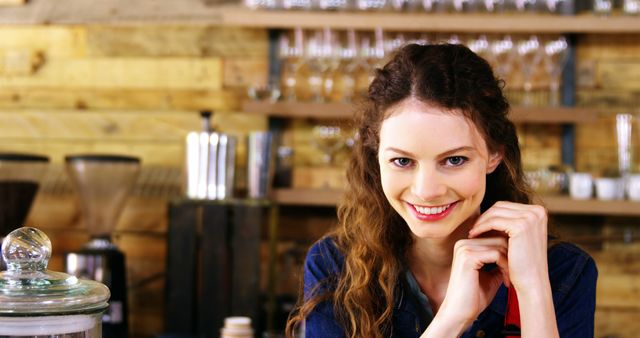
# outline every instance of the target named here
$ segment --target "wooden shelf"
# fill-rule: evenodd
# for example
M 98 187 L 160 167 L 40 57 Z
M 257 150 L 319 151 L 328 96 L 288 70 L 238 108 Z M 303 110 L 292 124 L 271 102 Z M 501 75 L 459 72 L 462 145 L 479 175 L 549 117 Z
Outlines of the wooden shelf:
M 542 198 L 546 206 L 550 213 L 565 214 L 600 215 L 631 216 L 640 216 L 640 202 L 626 200 L 610 201 L 602 201 L 594 199 L 586 200 L 576 200 L 566 196 L 543 196 Z
M 593 215 L 637 216 L 640 216 L 640 202 L 624 200 L 618 201 L 582 200 L 574 200 L 567 196 L 542 196 L 543 202 L 551 214 L 570 214 Z M 284 205 L 313 206 L 335 206 L 342 197 L 344 191 L 333 189 L 275 189 L 272 196 L 274 202 Z
M 243 101 L 242 110 L 250 113 L 263 114 L 268 116 L 281 117 L 339 119 L 350 119 L 357 108 L 354 104 L 338 103 L 299 103 L 277 102 L 273 103 L 260 101 Z M 590 108 L 548 107 L 513 107 L 511 114 L 512 121 L 517 122 L 550 123 L 575 123 L 595 121 L 598 117 L 599 113 L 597 109 Z
M 626 33 L 640 33 L 640 21 L 637 17 L 629 16 L 618 16 L 600 17 L 589 14 L 570 16 L 565 16 L 545 14 L 443 14 L 421 13 L 377 12 L 356 12 L 288 11 L 281 10 L 269 11 L 260 10 L 254 11 L 239 7 L 227 6 L 220 8 L 220 14 L 221 24 L 251 27 L 260 27 L 288 29 L 297 27 L 310 28 L 329 27 L 339 29 L 372 29 L 379 27 L 389 30 L 443 32 L 528 33 L 590 33 L 603 34 Z
M 55 0 L 55 7 L 47 1 L 28 1 L 24 6 L 6 7 L 0 13 L 0 23 L 7 24 L 165 24 L 232 26 L 262 28 L 289 29 L 297 27 L 310 28 L 318 28 L 329 27 L 337 29 L 352 29 L 371 30 L 379 26 L 386 30 L 474 33 L 578 33 L 601 34 L 640 33 L 640 21 L 638 17 L 615 14 L 605 17 L 599 17 L 588 13 L 574 16 L 543 14 L 514 13 L 492 14 L 481 13 L 451 14 L 392 12 L 358 12 L 262 10 L 251 10 L 236 3 L 209 5 L 212 1 L 192 0 L 170 1 L 142 0 L 131 2 L 122 1 L 100 2 L 87 6 L 86 0 Z M 0 3 L 23 4 L 26 0 L 0 0 Z M 118 6 L 126 3 L 126 10 L 120 10 Z
M 329 207 L 336 206 L 342 197 L 344 191 L 336 189 L 274 189 L 271 196 L 272 200 L 279 204 L 286 205 L 313 206 L 327 206 Z

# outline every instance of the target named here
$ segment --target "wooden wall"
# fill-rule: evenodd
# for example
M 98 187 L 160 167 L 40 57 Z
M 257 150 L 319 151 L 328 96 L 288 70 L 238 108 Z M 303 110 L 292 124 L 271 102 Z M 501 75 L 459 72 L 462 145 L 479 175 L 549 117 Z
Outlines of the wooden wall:
M 26 223 L 41 228 L 52 238 L 54 254 L 49 268 L 63 270 L 63 252 L 78 249 L 89 239 L 63 167 L 64 155 L 78 153 L 111 153 L 140 156 L 143 164 L 141 176 L 116 228 L 115 241 L 126 254 L 131 315 L 131 327 L 134 337 L 148 337 L 163 331 L 163 306 L 168 200 L 181 195 L 184 138 L 189 130 L 200 130 L 199 110 L 214 110 L 214 128 L 243 137 L 249 130 L 266 130 L 266 118 L 238 113 L 239 103 L 247 85 L 266 82 L 267 40 L 265 31 L 244 29 L 224 29 L 202 26 L 185 27 L 179 26 L 103 27 L 46 26 L 8 27 L 0 27 L 0 151 L 27 152 L 49 155 L 52 165 Z
M 49 155 L 52 160 L 51 169 L 26 224 L 43 228 L 52 238 L 55 252 L 50 268 L 61 271 L 63 252 L 80 248 L 88 238 L 62 166 L 64 155 L 85 152 L 115 153 L 140 156 L 143 161 L 143 170 L 134 192 L 116 228 L 115 240 L 127 255 L 131 306 L 131 328 L 135 337 L 149 337 L 163 330 L 163 298 L 167 221 L 167 200 L 181 194 L 183 141 L 187 131 L 200 129 L 198 110 L 215 110 L 214 127 L 241 136 L 252 130 L 267 129 L 267 119 L 241 113 L 239 107 L 248 85 L 267 83 L 267 33 L 263 30 L 171 25 L 119 26 L 83 26 L 0 26 L 0 151 L 25 151 Z M 600 122 L 577 128 L 577 169 L 597 173 L 616 163 L 614 130 L 611 114 L 617 112 L 637 112 L 640 84 L 640 43 L 635 36 L 584 37 L 579 40 L 579 105 L 602 107 L 605 115 Z M 631 228 L 637 242 L 638 219 L 623 220 L 603 218 L 596 222 L 580 224 L 581 219 L 570 218 L 567 222 L 571 236 L 596 233 L 599 243 L 588 247 L 601 267 L 598 294 L 597 336 L 638 337 L 640 308 L 638 257 L 640 250 L 636 244 L 617 244 L 621 229 Z M 319 236 L 335 222 L 331 210 L 311 211 L 293 208 L 282 217 L 280 253 L 294 252 Z M 560 164 L 560 127 L 522 124 L 519 128 L 526 168 Z M 312 146 L 310 132 L 313 121 L 296 121 L 289 124 L 285 140 L 294 147 L 294 162 L 297 167 L 317 168 L 320 153 Z M 296 276 L 280 279 L 279 292 L 294 292 Z M 611 243 L 601 243 L 603 234 L 611 234 Z M 342 168 L 339 164 L 331 172 L 339 178 Z M 281 264 L 296 264 L 287 261 L 283 254 Z

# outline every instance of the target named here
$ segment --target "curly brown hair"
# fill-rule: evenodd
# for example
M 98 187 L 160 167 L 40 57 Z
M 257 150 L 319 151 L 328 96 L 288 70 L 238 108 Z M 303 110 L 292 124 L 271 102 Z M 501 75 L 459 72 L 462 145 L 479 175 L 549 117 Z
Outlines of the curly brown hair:
M 335 290 L 300 299 L 298 307 L 291 313 L 287 326 L 287 337 L 292 337 L 295 329 L 319 303 L 330 300 L 347 337 L 390 337 L 395 288 L 412 242 L 411 233 L 404 221 L 390 205 L 382 190 L 379 164 L 377 159 L 380 127 L 390 108 L 409 98 L 440 107 L 448 111 L 460 112 L 476 126 L 486 142 L 490 152 L 501 152 L 502 161 L 495 171 L 487 176 L 486 192 L 480 207 L 485 210 L 500 200 L 524 203 L 531 203 L 530 187 L 525 182 L 515 125 L 508 118 L 509 105 L 502 92 L 503 82 L 495 77 L 489 64 L 464 46 L 451 44 L 421 45 L 411 44 L 404 47 L 381 69 L 377 69 L 363 106 L 356 118 L 358 136 L 347 171 L 348 185 L 345 196 L 338 208 L 339 226 L 330 234 L 345 258 L 342 274 L 336 278 Z

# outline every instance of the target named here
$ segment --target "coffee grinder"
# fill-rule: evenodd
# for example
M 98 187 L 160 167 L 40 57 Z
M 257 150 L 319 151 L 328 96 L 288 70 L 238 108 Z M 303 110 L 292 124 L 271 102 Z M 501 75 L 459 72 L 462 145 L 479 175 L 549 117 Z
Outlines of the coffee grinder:
M 12 231 L 23 226 L 39 187 L 41 181 L 47 169 L 49 157 L 28 154 L 8 153 L 2 153 L 0 156 L 0 241 Z M 6 270 L 2 257 L 0 255 L 0 271 Z
M 83 278 L 95 280 L 108 286 L 111 291 L 110 305 L 103 317 L 103 338 L 128 338 L 127 300 L 125 255 L 112 243 L 111 236 L 126 201 L 136 181 L 140 168 L 140 160 L 134 157 L 107 155 L 75 155 L 66 157 L 66 168 L 77 194 L 83 219 L 91 239 L 80 251 L 67 253 L 65 259 L 65 269 L 67 273 Z

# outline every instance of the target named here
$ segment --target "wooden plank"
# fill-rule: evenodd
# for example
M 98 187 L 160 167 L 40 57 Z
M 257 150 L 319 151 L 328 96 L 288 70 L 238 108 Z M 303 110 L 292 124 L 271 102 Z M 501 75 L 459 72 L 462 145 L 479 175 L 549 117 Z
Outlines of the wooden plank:
M 598 214 L 636 216 L 640 216 L 640 203 L 626 200 L 614 201 L 584 200 L 585 201 L 571 199 L 570 197 L 564 196 L 544 196 L 543 200 L 550 213 L 577 214 L 589 214 L 593 215 Z
M 636 57 L 632 59 L 623 59 L 621 58 L 609 60 L 600 60 L 597 65 L 597 84 L 602 88 L 633 90 L 637 91 L 640 90 L 640 59 Z
M 26 4 L 26 0 L 0 0 L 0 6 L 21 6 L 25 4 Z
M 124 246 L 128 246 L 130 242 L 140 236 L 147 235 L 155 238 L 166 233 L 167 229 L 167 200 L 159 198 L 147 198 L 131 197 L 127 201 L 115 229 Z M 87 232 L 78 206 L 75 195 L 57 196 L 52 196 L 44 194 L 39 194 L 34 203 L 26 221 L 27 225 L 58 231 L 77 231 L 82 233 Z M 153 253 L 154 257 L 159 257 L 163 254 Z M 131 249 L 137 249 L 133 245 Z M 139 254 L 144 256 L 144 252 Z
M 19 49 L 9 48 L 11 49 L 0 50 L 0 77 L 15 77 L 30 76 L 40 68 L 44 62 L 44 52 L 27 49 Z
M 296 166 L 293 170 L 292 188 L 313 189 L 344 189 L 346 186 L 346 168 L 343 166 L 317 166 L 313 167 L 307 166 Z
M 73 90 L 56 88 L 34 87 L 12 87 L 0 89 L 0 108 L 10 109 L 23 108 L 72 109 L 115 109 L 126 110 L 137 109 L 160 110 L 212 110 L 233 111 L 239 108 L 239 96 L 237 92 L 229 90 L 216 90 L 202 89 L 184 90 L 159 88 L 155 89 L 124 89 L 120 88 L 104 89 L 73 88 Z M 242 95 L 246 95 L 243 91 Z
M 278 203 L 285 205 L 298 205 L 321 206 L 335 206 L 342 197 L 344 191 L 333 189 L 274 189 L 272 193 L 272 199 Z
M 159 263 L 164 262 L 167 252 L 167 248 L 166 231 L 159 234 L 155 233 L 142 231 L 130 232 L 123 232 L 122 229 L 116 229 L 113 235 L 113 241 L 126 255 L 127 259 L 153 261 L 159 266 L 163 267 L 161 271 L 164 271 L 164 265 Z M 163 216 L 166 218 L 167 214 L 163 212 Z
M 27 6 L 12 8 L 0 12 L 0 22 L 11 24 L 57 23 L 68 24 L 98 23 L 113 24 L 170 23 L 181 23 L 252 27 L 261 28 L 320 28 L 324 27 L 341 28 L 372 29 L 376 27 L 392 30 L 453 32 L 474 32 L 478 31 L 504 33 L 593 33 L 597 34 L 636 33 L 640 31 L 640 23 L 632 16 L 612 16 L 604 18 L 588 14 L 575 16 L 512 14 L 489 15 L 485 14 L 444 14 L 387 12 L 379 13 L 300 11 L 293 12 L 281 10 L 273 11 L 253 11 L 236 4 L 221 6 L 207 6 L 203 1 L 193 0 L 185 0 L 178 2 L 169 0 L 157 1 L 148 0 L 131 3 L 126 0 L 117 0 L 88 4 L 80 0 L 57 0 L 55 4 L 37 1 Z
M 623 243 L 624 247 L 619 249 L 611 250 L 603 250 L 592 252 L 590 253 L 596 262 L 600 274 L 613 274 L 640 275 L 640 250 L 629 248 L 630 244 L 628 243 Z
M 256 58 L 238 57 L 233 58 L 228 58 L 224 60 L 224 78 L 223 83 L 225 88 L 234 87 L 240 87 L 240 90 L 245 91 L 251 86 L 264 86 L 268 81 L 268 74 L 269 62 L 267 57 Z
M 165 23 L 220 23 L 220 14 L 216 7 L 207 7 L 203 1 L 197 0 L 183 0 L 178 2 L 169 0 L 149 1 L 140 1 L 130 2 L 126 0 L 114 0 L 88 3 L 81 0 L 56 0 L 55 2 L 43 1 L 32 1 L 26 6 L 5 9 L 0 14 L 0 22 L 11 24 L 34 24 L 38 23 L 63 24 L 75 24 L 98 23 L 121 24 L 127 23 L 131 24 L 160 22 Z
M 640 310 L 634 309 L 624 309 L 604 307 L 597 305 L 595 316 L 595 337 L 608 337 L 631 338 L 637 338 L 640 327 L 640 323 L 637 318 L 640 318 Z
M 222 60 L 218 58 L 191 58 L 170 57 L 157 59 L 141 58 L 49 59 L 33 76 L 25 77 L 3 77 L 0 82 L 0 88 L 23 87 L 52 87 L 58 89 L 69 89 L 73 88 L 88 89 L 179 89 L 218 90 L 222 88 Z
M 130 320 L 131 333 L 132 337 L 152 337 L 156 336 L 160 333 L 164 332 L 165 325 L 162 316 L 158 316 L 156 313 L 152 313 L 142 312 L 132 309 L 129 316 Z
M 197 227 L 201 222 L 200 213 L 196 204 L 171 204 L 169 216 L 170 222 L 168 237 L 168 244 L 167 269 L 165 294 L 166 298 L 165 316 L 166 330 L 177 333 L 192 334 L 196 332 L 197 297 L 196 293 L 197 282 L 196 278 L 197 264 Z
M 598 306 L 631 309 L 640 311 L 640 288 L 638 287 L 640 284 L 640 276 L 635 275 L 605 273 L 603 274 L 599 274 L 598 281 L 596 303 Z
M 15 50 L 20 50 L 39 51 L 44 53 L 46 58 L 59 58 L 82 57 L 86 55 L 85 38 L 86 40 L 86 28 L 77 26 L 56 26 L 52 25 L 30 26 L 20 26 L 4 25 L 0 31 L 0 51 Z
M 599 114 L 599 110 L 583 107 L 513 107 L 509 117 L 513 122 L 544 123 L 582 123 L 596 120 Z
M 268 219 L 268 209 L 264 206 L 259 205 L 237 204 L 233 206 L 233 214 L 231 222 L 232 232 L 230 244 L 231 254 L 231 269 L 232 273 L 231 284 L 231 305 L 230 314 L 243 314 L 251 318 L 254 323 L 258 323 L 261 306 L 260 295 L 260 268 L 261 264 L 260 253 L 260 247 L 261 227 Z
M 249 27 L 293 28 L 297 27 L 308 28 L 316 28 L 329 27 L 343 29 L 351 28 L 358 29 L 372 29 L 376 27 L 391 30 L 451 32 L 466 32 L 475 33 L 480 30 L 484 32 L 509 33 L 634 33 L 640 32 L 640 23 L 632 17 L 613 17 L 603 18 L 591 15 L 564 16 L 550 15 L 537 15 L 505 13 L 495 16 L 483 14 L 448 14 L 440 15 L 436 14 L 388 12 L 382 13 L 326 12 L 313 11 L 292 13 L 288 11 L 252 11 L 242 8 L 230 6 L 221 7 L 222 17 L 222 24 Z
M 266 61 L 268 57 L 268 39 L 266 30 L 235 27 L 220 27 L 201 25 L 181 25 L 159 24 L 157 25 L 144 25 L 116 26 L 94 25 L 86 26 L 86 42 L 87 54 L 94 57 L 203 57 L 240 58 L 260 58 Z
M 0 112 L 0 138 L 41 140 L 46 139 L 71 140 L 110 140 L 133 141 L 167 141 L 182 142 L 188 132 L 202 129 L 198 112 L 192 111 L 175 112 L 171 111 L 160 112 L 120 111 L 52 111 L 28 110 L 24 111 L 4 110 Z
M 640 53 L 640 38 L 636 35 L 631 34 L 629 35 L 624 34 L 608 35 L 597 35 L 587 34 L 578 37 L 577 48 L 577 59 L 579 63 L 589 60 L 601 60 L 616 59 L 637 58 Z
M 63 160 L 65 156 L 72 154 L 89 153 L 100 153 L 115 154 L 135 156 L 141 158 L 143 165 L 163 165 L 175 167 L 179 167 L 183 165 L 184 159 L 184 147 L 183 142 L 162 142 L 158 141 L 148 142 L 143 142 L 100 140 L 96 139 L 79 142 L 78 140 L 54 140 L 4 139 L 0 147 L 0 152 L 19 152 L 43 154 L 49 156 L 52 162 L 59 163 Z
M 81 111 L 59 110 L 39 111 L 31 110 L 0 110 L 0 139 L 9 140 L 13 139 L 34 140 L 77 140 L 82 141 L 99 140 L 143 142 L 148 141 L 182 142 L 189 131 L 198 131 L 202 128 L 199 113 L 195 111 L 162 111 L 158 112 L 136 111 Z M 240 136 L 249 132 L 266 128 L 266 119 L 258 116 L 235 113 L 222 112 L 213 114 L 212 125 L 216 130 Z
M 640 102 L 640 90 L 607 88 L 587 89 L 579 88 L 577 92 L 577 103 L 581 106 L 592 107 L 595 109 L 600 107 L 602 111 L 613 112 L 623 110 L 635 109 L 637 105 L 637 102 Z
M 224 318 L 236 312 L 232 312 L 231 302 L 235 285 L 232 280 L 234 252 L 231 240 L 235 233 L 239 232 L 236 226 L 231 220 L 230 206 L 221 204 L 206 204 L 198 206 L 201 211 L 201 222 L 198 226 L 199 238 L 199 255 L 200 259 L 198 277 L 199 290 L 194 291 L 199 294 L 197 305 L 197 332 L 202 336 L 208 336 L 208 333 L 214 332 L 224 325 Z M 176 255 L 175 251 L 171 254 Z

